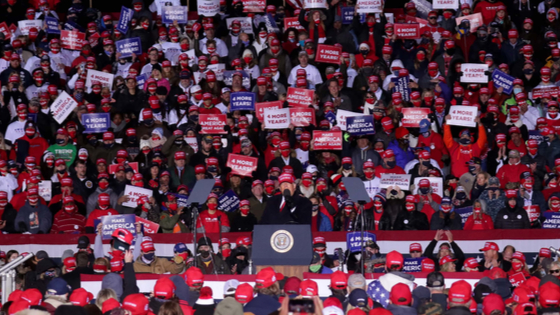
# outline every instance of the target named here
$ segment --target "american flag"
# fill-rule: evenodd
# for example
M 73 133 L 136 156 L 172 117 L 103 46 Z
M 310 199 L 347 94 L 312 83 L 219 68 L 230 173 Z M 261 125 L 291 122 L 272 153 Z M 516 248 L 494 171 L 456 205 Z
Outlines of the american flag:
M 378 279 L 373 281 L 369 284 L 369 285 L 367 289 L 367 293 L 370 297 L 373 300 L 378 302 L 384 306 L 382 307 L 386 307 L 389 303 L 389 293 L 382 285 Z

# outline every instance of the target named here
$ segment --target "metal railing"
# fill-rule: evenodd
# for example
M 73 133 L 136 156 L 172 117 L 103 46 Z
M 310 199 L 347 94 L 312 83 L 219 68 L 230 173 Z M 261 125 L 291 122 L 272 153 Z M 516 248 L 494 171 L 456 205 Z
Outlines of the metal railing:
M 34 256 L 34 253 L 22 253 L 22 254 L 10 262 L 0 268 L 0 275 L 2 283 L 2 297 L 1 301 L 4 305 L 8 300 L 9 295 L 16 289 L 16 270 L 15 270 L 18 266 Z

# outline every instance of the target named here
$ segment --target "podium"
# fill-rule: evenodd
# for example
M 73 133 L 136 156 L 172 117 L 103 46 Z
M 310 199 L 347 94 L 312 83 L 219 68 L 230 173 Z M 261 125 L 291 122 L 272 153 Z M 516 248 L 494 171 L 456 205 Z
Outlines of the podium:
M 267 267 L 273 267 L 276 272 L 280 272 L 286 277 L 296 276 L 302 278 L 304 272 L 307 272 L 313 255 L 312 246 L 312 237 L 310 225 L 255 225 L 253 235 L 252 260 L 257 272 Z

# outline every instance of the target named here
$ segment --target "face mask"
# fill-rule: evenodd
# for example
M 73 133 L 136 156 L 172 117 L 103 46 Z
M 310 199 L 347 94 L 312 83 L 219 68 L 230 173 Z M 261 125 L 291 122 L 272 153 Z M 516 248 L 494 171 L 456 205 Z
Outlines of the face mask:
M 387 161 L 386 163 L 389 168 L 392 168 L 396 166 L 396 161 Z
M 373 177 L 374 175 L 374 171 L 364 171 L 364 174 L 367 179 L 368 177 L 368 179 Z
M 281 155 L 285 158 L 289 157 L 290 153 L 290 151 L 288 150 L 282 150 L 281 153 Z
M 459 192 L 456 194 L 456 198 L 460 200 L 463 200 L 467 198 L 465 197 L 467 197 L 465 192 Z
M 58 173 L 61 175 L 66 173 L 66 169 L 61 169 L 63 170 L 57 170 L 57 174 Z
M 207 170 L 208 170 L 209 173 L 217 173 L 217 171 L 218 171 L 216 166 L 208 166 Z
M 37 196 L 32 196 L 34 197 L 29 196 L 28 199 L 30 203 L 30 204 L 34 205 L 37 204 L 37 203 L 39 199 Z
M 529 75 L 533 73 L 533 69 L 524 69 L 523 72 L 524 74 Z
M 155 254 L 156 253 L 145 253 L 144 252 L 143 257 L 145 260 L 150 262 L 154 260 Z
M 469 166 L 468 169 L 471 174 L 474 174 L 476 171 L 476 167 L 474 166 Z
M 107 143 L 109 144 L 104 144 L 104 147 L 108 149 L 111 149 L 114 145 L 114 143 Z
M 99 185 L 98 183 L 100 189 L 104 190 L 108 188 L 109 184 L 107 181 L 101 181 L 100 183 L 99 181 Z
M 481 207 L 474 207 L 474 213 L 477 214 L 481 213 L 482 210 Z
M 298 43 L 300 47 L 303 47 L 305 43 L 305 41 L 304 40 L 300 40 Z
M 65 205 L 64 210 L 69 213 L 73 213 L 75 209 L 75 207 L 73 206 L 66 206 Z
M 515 88 L 513 89 L 514 95 L 518 94 L 522 92 L 522 88 Z
M 524 188 L 527 190 L 531 191 L 533 186 L 533 183 L 532 183 L 527 182 L 523 184 Z
M 309 267 L 310 271 L 314 273 L 318 273 L 322 266 L 323 265 L 317 264 L 319 265 L 312 265 Z
M 427 187 L 421 187 L 423 188 L 419 188 L 419 192 L 420 190 L 421 194 L 425 194 L 424 195 L 429 193 L 429 189 L 431 188 Z
M 241 214 L 246 216 L 247 215 L 249 214 L 250 210 L 249 208 L 241 208 L 240 210 Z
M 207 205 L 209 210 L 216 210 L 218 205 L 215 203 L 208 203 Z
M 148 30 L 149 26 L 149 22 L 142 22 L 142 23 L 141 25 L 143 29 Z
M 56 143 L 59 145 L 63 145 L 65 141 L 64 139 L 56 139 Z
M 467 145 L 471 143 L 470 139 L 465 138 L 461 138 L 460 140 L 459 138 L 459 143 L 462 145 Z
M 447 54 L 451 56 L 455 54 L 455 48 L 448 48 L 446 51 Z
M 52 51 L 55 55 L 56 54 L 60 52 L 60 47 L 51 47 L 51 53 Z
M 407 203 L 405 207 L 406 207 L 406 210 L 410 212 L 410 211 L 414 211 L 415 209 L 415 205 L 413 204 Z
M 556 202 L 552 202 L 551 204 L 551 208 L 554 212 L 558 212 L 560 209 L 560 203 Z M 551 184 L 554 184 L 552 183 L 551 182 L 549 186 L 552 187 Z M 557 185 L 557 183 L 553 183 L 555 184 L 556 187 Z
M 520 271 L 523 267 L 523 263 L 521 262 L 512 262 L 512 267 L 514 271 Z
M 200 250 L 199 252 L 201 256 L 201 257 L 206 258 L 210 256 L 210 252 L 205 250 Z
M 546 142 L 550 142 L 553 140 L 549 137 L 551 136 L 545 136 L 544 138 Z
M 369 53 L 369 50 L 360 50 L 360 53 L 365 56 Z
M 252 57 L 245 57 L 243 58 L 246 64 L 249 65 L 253 59 Z
M 449 205 L 443 205 L 442 204 L 441 209 L 444 213 L 447 213 L 451 211 L 451 206 Z
M 383 209 L 383 204 L 381 202 L 377 201 L 375 203 L 374 201 L 374 206 L 378 213 L 379 212 L 381 211 L 378 211 Z
M 558 116 L 558 112 L 548 112 L 549 116 L 552 118 L 556 118 Z
M 28 138 L 32 138 L 34 137 L 36 133 L 35 130 L 26 130 L 25 133 Z
M 177 203 L 173 203 L 171 204 L 170 204 L 168 208 L 170 209 L 168 210 L 175 211 L 176 211 L 178 207 Z

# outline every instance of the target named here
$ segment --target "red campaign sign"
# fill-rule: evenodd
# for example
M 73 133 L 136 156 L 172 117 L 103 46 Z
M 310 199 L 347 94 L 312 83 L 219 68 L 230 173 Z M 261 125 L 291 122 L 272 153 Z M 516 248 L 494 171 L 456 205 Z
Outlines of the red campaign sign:
M 287 93 L 287 98 L 286 100 L 290 106 L 300 106 L 307 107 L 313 103 L 313 99 L 314 91 L 306 89 L 289 87 Z
M 298 127 L 305 127 L 310 125 L 316 125 L 315 109 L 311 108 L 295 107 L 290 109 L 290 121 L 293 126 Z
M 90 36 L 88 40 L 92 48 L 96 46 L 97 46 L 100 36 L 98 33 L 94 33 L 94 34 Z
M 9 27 L 9 28 L 13 34 L 14 33 L 17 31 L 18 27 L 14 24 L 12 23 Z
M 314 141 L 313 148 L 315 150 L 342 150 L 342 131 L 323 131 L 313 130 L 313 143 Z
M 317 47 L 317 51 L 315 59 L 316 62 L 329 63 L 336 64 L 340 64 L 340 57 L 342 52 L 342 48 L 340 47 L 333 46 L 329 45 L 319 44 Z
M 127 163 L 134 171 L 134 173 L 138 173 L 139 171 L 139 169 L 138 162 L 129 162 L 131 163 Z M 118 166 L 124 164 L 113 164 L 109 165 L 109 174 L 115 174 Z M 126 169 L 126 166 L 125 167 Z
M 138 222 L 142 223 L 143 227 L 143 233 L 146 234 L 155 234 L 158 232 L 159 228 L 159 224 L 155 223 L 155 222 L 144 219 L 138 216 L 136 216 L 136 222 Z
M 301 25 L 299 22 L 298 17 L 289 17 L 284 18 L 285 29 L 292 28 L 294 28 L 298 30 L 305 30 L 305 28 L 301 26 Z
M 2 32 L 4 34 L 5 38 L 10 38 L 12 33 L 8 26 L 7 26 L 6 22 L 2 22 L 1 24 L 0 22 L 0 32 Z
M 396 23 L 398 24 L 394 24 L 394 31 L 398 39 L 416 39 L 420 38 L 420 24 L 402 24 Z
M 82 43 L 84 39 L 85 41 L 85 33 L 81 33 L 76 31 L 72 31 L 62 30 L 61 33 L 61 37 L 60 39 L 62 48 L 70 50 L 81 50 L 82 48 Z
M 243 12 L 261 12 L 261 13 L 265 11 L 266 4 L 266 0 L 242 0 L 244 9 L 243 8 Z
M 400 126 L 407 128 L 418 128 L 419 124 L 422 119 L 427 119 L 428 115 L 430 112 L 430 108 L 416 108 L 402 108 L 403 119 L 401 121 L 402 125 Z
M 253 172 L 257 169 L 258 162 L 258 158 L 254 157 L 247 156 L 235 154 L 229 154 L 228 157 L 227 163 L 226 165 L 232 169 L 232 174 L 237 174 L 241 176 L 251 176 Z
M 422 28 L 428 25 L 428 21 L 427 20 L 416 17 L 411 17 L 413 16 L 406 15 L 405 17 L 405 21 L 408 23 L 412 23 L 410 24 L 416 23 L 420 24 L 420 28 Z
M 255 105 L 255 109 L 258 120 L 262 122 L 264 118 L 264 114 L 265 110 L 283 109 L 283 102 L 281 101 L 274 101 L 272 102 L 264 102 L 256 103 Z
M 536 205 L 530 205 L 532 206 L 528 206 L 524 207 L 524 208 L 527 213 L 530 222 L 533 222 L 539 219 L 540 215 L 540 207 Z
M 522 284 L 526 281 L 526 277 L 525 276 L 521 271 L 510 276 L 509 279 L 510 282 L 513 287 L 516 287 Z
M 199 123 L 201 127 L 201 134 L 227 134 L 227 132 L 223 129 L 227 122 L 227 114 L 201 114 L 199 117 Z
M 532 93 L 533 99 L 542 98 L 543 94 L 548 92 L 549 93 L 550 93 L 552 97 L 557 98 L 559 94 L 560 88 L 560 87 L 554 86 L 549 86 L 551 87 L 540 88 L 536 88 L 532 90 Z

